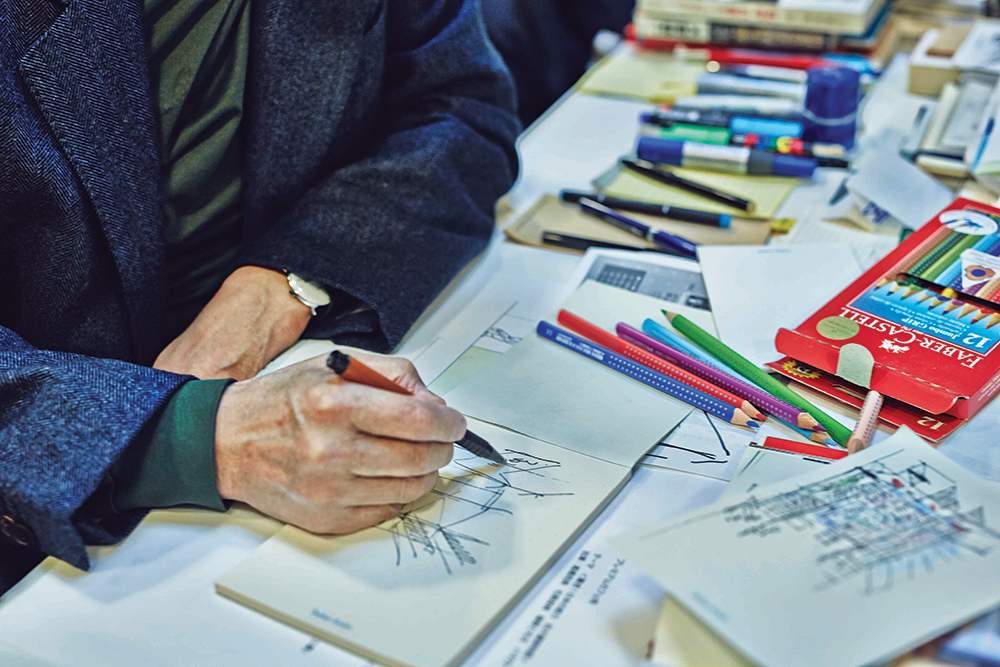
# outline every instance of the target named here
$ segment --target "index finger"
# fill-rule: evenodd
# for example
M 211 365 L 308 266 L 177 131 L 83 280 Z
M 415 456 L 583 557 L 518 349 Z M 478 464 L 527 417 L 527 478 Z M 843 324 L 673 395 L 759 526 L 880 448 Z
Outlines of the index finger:
M 462 414 L 447 406 L 420 396 L 408 396 L 357 385 L 342 388 L 355 394 L 350 411 L 349 420 L 356 430 L 362 433 L 388 438 L 421 442 L 455 442 L 464 437 L 466 430 L 466 420 Z

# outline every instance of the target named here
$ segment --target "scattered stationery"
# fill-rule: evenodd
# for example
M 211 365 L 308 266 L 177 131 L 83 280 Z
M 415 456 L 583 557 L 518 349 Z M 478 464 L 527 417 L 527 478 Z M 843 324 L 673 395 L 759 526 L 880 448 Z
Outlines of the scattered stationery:
M 1000 605 L 1000 580 L 994 575 L 1000 566 L 1000 494 L 995 486 L 964 470 L 905 429 L 879 445 L 807 473 L 733 497 L 727 497 L 703 509 L 620 538 L 618 544 L 625 554 L 661 583 L 675 599 L 753 663 L 777 667 L 798 667 L 805 660 L 816 667 L 858 667 L 888 660 Z
M 643 364 L 636 363 L 627 358 L 572 334 L 543 320 L 538 326 L 537 333 L 542 337 L 599 363 L 630 378 L 735 425 L 757 429 L 760 425 L 746 415 L 743 411 L 689 385 L 675 380 L 667 375 L 650 370 Z
M 502 426 L 535 438 L 622 465 L 630 466 L 674 428 L 691 410 L 690 406 L 602 365 L 531 333 L 484 369 L 445 395 L 449 405 L 472 417 Z M 662 307 L 662 300 L 587 280 L 561 306 L 606 330 L 612 330 L 619 320 L 637 321 Z M 673 307 L 712 328 L 711 315 L 706 311 L 677 305 Z
M 781 357 L 774 345 L 774 333 L 779 326 L 793 327 L 807 319 L 818 303 L 823 303 L 837 294 L 861 274 L 862 270 L 849 246 L 842 244 L 817 245 L 798 244 L 793 245 L 745 247 L 723 246 L 699 249 L 699 260 L 709 299 L 712 305 L 720 340 L 757 365 L 762 366 Z
M 680 367 L 670 363 L 640 346 L 631 342 L 625 336 L 619 337 L 586 321 L 565 310 L 559 310 L 558 322 L 569 329 L 610 350 L 701 391 L 740 409 L 753 420 L 760 420 L 766 418 L 748 400 Z M 624 324 L 620 322 L 615 329 L 620 331 Z
M 345 380 L 384 390 L 406 395 L 413 394 L 409 390 L 386 377 L 358 360 L 339 350 L 333 350 L 327 358 L 326 364 L 336 375 Z M 487 441 L 468 430 L 465 437 L 454 443 L 476 456 L 487 459 L 502 466 L 507 462 Z
M 638 213 L 643 213 L 659 217 L 671 218 L 682 221 L 720 227 L 729 227 L 732 221 L 731 216 L 726 214 L 718 214 L 649 202 L 639 201 L 609 196 L 602 193 L 590 193 L 567 190 L 562 190 L 559 197 L 564 201 L 577 204 L 581 199 L 590 199 L 611 208 Z
M 633 160 L 623 159 L 621 163 L 628 169 L 663 184 L 681 189 L 691 194 L 729 206 L 751 214 L 755 211 L 756 205 L 753 201 L 746 199 L 699 181 L 688 178 L 682 177 L 669 170 L 659 168 L 656 164 L 640 156 L 640 160 Z
M 500 619 L 628 480 L 631 465 L 618 465 L 482 423 L 473 423 L 474 428 L 488 437 L 508 460 L 503 468 L 459 451 L 443 471 L 434 491 L 403 508 L 398 517 L 368 529 L 344 536 L 318 536 L 288 525 L 217 581 L 218 592 L 254 609 L 382 664 L 427 667 L 456 666 Z
M 769 375 L 769 374 L 730 348 L 680 313 L 669 312 L 664 310 L 663 313 L 674 327 L 704 350 L 747 379 L 779 398 L 806 411 L 818 421 L 838 444 L 845 445 L 850 433 L 843 425 Z
M 591 248 L 622 250 L 633 252 L 641 251 L 650 252 L 657 252 L 667 254 L 675 254 L 664 248 L 638 248 L 621 244 L 589 238 L 546 231 L 542 231 L 541 239 L 543 244 L 550 246 L 576 251 L 584 252 Z
M 662 250 L 652 243 L 620 229 L 611 226 L 583 212 L 575 205 L 561 201 L 557 196 L 545 195 L 526 212 L 504 229 L 505 236 L 515 242 L 536 246 L 543 246 L 542 234 L 546 232 L 589 239 L 645 250 Z M 769 232 L 766 224 L 734 217 L 728 227 L 721 227 L 695 224 L 641 213 L 634 213 L 630 216 L 655 229 L 681 235 L 697 244 L 759 244 L 765 241 Z M 656 202 L 658 197 L 639 196 L 630 198 Z M 729 216 L 718 207 L 712 214 Z M 660 204 L 668 203 L 661 196 Z M 715 206 L 709 202 L 706 208 Z
M 819 424 L 811 415 L 769 394 L 763 390 L 711 364 L 696 358 L 624 323 L 619 323 L 615 329 L 621 338 L 634 344 L 676 364 L 680 367 L 758 405 L 768 412 L 802 429 L 813 429 Z
M 926 413 L 968 419 L 1000 389 L 1000 360 L 993 352 L 1000 339 L 1000 315 L 995 304 L 983 298 L 983 288 L 989 284 L 992 267 L 979 261 L 984 254 L 973 247 L 999 231 L 1000 209 L 960 198 L 907 238 L 900 246 L 793 330 L 780 328 L 775 341 L 778 352 L 857 385 L 909 404 Z M 941 275 L 958 267 L 960 289 L 941 286 Z
M 774 153 L 768 151 L 737 146 L 724 146 L 688 141 L 681 141 L 649 136 L 640 136 L 635 152 L 640 159 L 659 164 L 665 164 L 700 170 L 761 176 L 780 176 L 800 178 L 811 178 L 817 166 L 817 159 Z
M 655 178 L 617 165 L 594 181 L 595 185 L 607 194 L 625 198 L 630 198 L 727 214 L 734 216 L 734 227 L 738 220 L 737 216 L 765 220 L 773 218 L 781 205 L 800 181 L 793 178 L 766 176 L 749 176 L 673 168 L 669 171 L 675 175 L 733 195 L 738 198 L 754 202 L 752 214 L 743 208 L 714 201 L 679 187 L 669 185 Z M 692 235 L 692 240 L 699 241 Z
M 860 410 L 869 390 L 838 377 L 788 357 L 785 357 L 779 361 L 767 364 L 769 368 L 793 380 L 797 383 Z M 938 444 L 954 432 L 965 421 L 946 414 L 932 414 L 908 404 L 890 397 L 883 397 L 883 404 L 879 413 L 879 421 L 894 426 L 906 426 L 932 444 Z
M 863 404 L 856 429 L 852 433 L 847 443 L 848 452 L 853 454 L 866 448 L 870 443 L 878 422 L 878 415 L 883 403 L 883 398 L 877 391 L 870 391 Z
M 656 230 L 645 224 L 587 198 L 579 200 L 579 206 L 584 212 L 643 239 L 647 240 L 662 248 L 669 249 L 682 256 L 694 258 L 697 254 L 697 245 L 687 239 L 660 230 Z

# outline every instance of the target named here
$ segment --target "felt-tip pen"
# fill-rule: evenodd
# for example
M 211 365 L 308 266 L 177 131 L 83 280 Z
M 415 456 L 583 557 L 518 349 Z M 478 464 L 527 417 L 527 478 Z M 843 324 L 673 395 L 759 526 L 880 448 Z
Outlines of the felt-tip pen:
M 579 205 L 583 211 L 627 232 L 661 246 L 673 248 L 679 251 L 684 255 L 693 258 L 697 258 L 697 245 L 682 237 L 657 230 L 651 229 L 648 225 L 617 212 L 591 199 L 584 198 L 579 201 Z
M 734 146 L 726 146 L 677 141 L 652 137 L 640 137 L 637 148 L 637 156 L 646 161 L 695 169 L 754 175 L 766 175 L 811 178 L 817 166 L 816 159 L 771 153 L 766 151 Z
M 656 203 L 626 199 L 597 193 L 591 193 L 568 190 L 564 190 L 559 193 L 562 200 L 571 203 L 576 203 L 585 198 L 595 201 L 610 208 L 701 224 L 725 228 L 731 225 L 731 215 L 714 213 Z

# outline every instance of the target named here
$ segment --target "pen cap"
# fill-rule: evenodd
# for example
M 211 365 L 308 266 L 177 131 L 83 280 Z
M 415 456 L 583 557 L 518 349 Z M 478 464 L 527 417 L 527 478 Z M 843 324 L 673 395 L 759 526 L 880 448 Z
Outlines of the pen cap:
M 802 178 L 811 178 L 817 166 L 817 161 L 814 159 L 797 156 L 778 154 L 773 155 L 773 173 L 777 176 L 784 176 Z
M 804 138 L 809 141 L 840 144 L 848 148 L 852 147 L 855 141 L 857 115 L 860 87 L 860 74 L 855 70 L 846 67 L 823 66 L 807 69 L 807 89 L 803 114 L 805 121 L 805 131 Z

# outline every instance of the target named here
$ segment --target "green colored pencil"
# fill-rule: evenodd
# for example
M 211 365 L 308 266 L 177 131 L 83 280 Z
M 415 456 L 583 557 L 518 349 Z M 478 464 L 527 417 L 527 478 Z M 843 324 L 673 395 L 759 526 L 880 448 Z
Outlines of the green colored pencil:
M 983 238 L 980 236 L 968 235 L 948 250 L 937 260 L 924 270 L 918 277 L 933 282 L 950 266 L 957 260 L 965 250 L 970 248 Z
M 952 232 L 941 242 L 933 248 L 911 267 L 907 272 L 909 275 L 918 277 L 944 254 L 960 241 L 961 241 L 964 235 L 957 232 Z
M 845 447 L 852 431 L 809 402 L 716 338 L 683 316 L 662 309 L 663 313 L 674 328 L 708 353 L 769 393 L 805 411 L 818 421 L 838 444 Z

